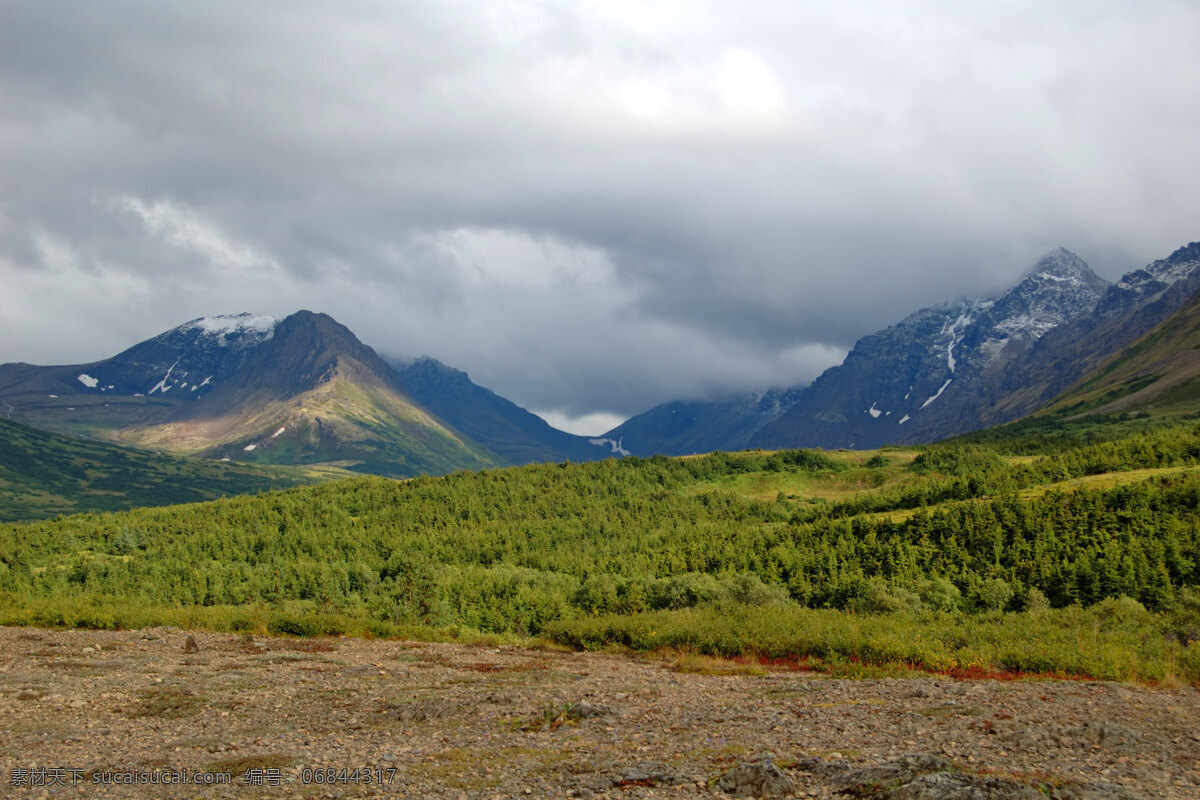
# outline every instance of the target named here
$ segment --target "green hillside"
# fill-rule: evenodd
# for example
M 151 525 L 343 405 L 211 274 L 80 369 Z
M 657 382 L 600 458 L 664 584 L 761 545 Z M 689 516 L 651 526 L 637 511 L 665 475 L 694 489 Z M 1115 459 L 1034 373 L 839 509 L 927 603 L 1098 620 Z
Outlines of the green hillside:
M 682 647 L 703 652 L 909 664 L 938 669 L 966 669 L 976 661 L 995 669 L 1199 680 L 1200 616 L 1200 427 L 1174 426 L 1099 443 L 1050 448 L 1040 455 L 1008 456 L 993 446 L 952 444 L 905 452 L 765 452 L 528 466 L 406 481 L 361 478 L 207 503 L 73 517 L 0 529 L 0 622 L 120 626 L 169 622 L 290 633 L 359 631 L 375 634 L 548 636 L 576 646 Z M 1081 650 L 1078 632 L 1085 630 L 1091 643 Z
M 337 470 L 315 470 L 296 468 L 265 468 L 170 456 L 56 434 L 0 419 L 0 521 L 29 520 L 87 511 L 108 511 L 193 502 L 312 483 L 338 474 Z
M 1130 346 L 1117 353 L 1099 368 L 1062 394 L 1039 413 L 1044 416 L 1077 417 L 1082 415 L 1142 412 L 1163 416 L 1193 414 L 1200 411 L 1200 294 L 1184 307 Z

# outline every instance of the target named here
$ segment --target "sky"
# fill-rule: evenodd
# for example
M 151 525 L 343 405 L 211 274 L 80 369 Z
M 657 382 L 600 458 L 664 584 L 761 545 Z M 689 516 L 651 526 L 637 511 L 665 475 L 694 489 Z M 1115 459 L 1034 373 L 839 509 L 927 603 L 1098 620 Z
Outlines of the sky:
M 284 316 L 302 308 L 329 313 L 384 356 L 430 355 L 469 373 L 473 380 L 577 433 L 595 434 L 660 402 L 806 383 L 841 360 L 857 339 L 930 304 L 1002 290 L 1053 247 L 1069 247 L 1109 280 L 1200 238 L 1200 6 L 1193 1 L 957 2 L 541 0 L 526 2 L 158 2 L 154 0 L 8 0 L 0 4 L 0 362 L 85 363 L 104 358 L 193 318 L 246 311 Z

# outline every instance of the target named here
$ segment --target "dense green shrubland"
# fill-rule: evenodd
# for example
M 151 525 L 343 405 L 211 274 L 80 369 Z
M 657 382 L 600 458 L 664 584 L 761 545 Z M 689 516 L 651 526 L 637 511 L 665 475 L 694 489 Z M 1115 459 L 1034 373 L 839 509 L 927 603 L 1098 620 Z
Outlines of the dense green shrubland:
M 968 628 L 1007 611 L 1015 620 L 1078 619 L 1079 609 L 1120 602 L 1142 609 L 1137 636 L 1157 636 L 1151 650 L 1174 647 L 1181 673 L 1200 681 L 1195 644 L 1186 646 L 1200 614 L 1188 589 L 1200 586 L 1200 473 L 1186 469 L 1200 456 L 1200 431 L 1182 426 L 1084 445 L 1013 463 L 981 443 L 925 447 L 907 467 L 893 458 L 797 451 L 542 465 L 399 482 L 370 477 L 202 504 L 78 516 L 0 528 L 0 619 L 22 623 L 115 626 L 186 617 L 222 627 L 298 634 L 349 631 L 478 631 L 517 635 L 548 633 L 568 643 L 626 642 L 641 625 L 661 633 L 647 640 L 675 646 L 699 635 L 700 647 L 722 655 L 730 648 L 702 642 L 704 629 L 750 653 L 828 656 L 806 644 L 757 645 L 752 637 L 840 618 L 860 628 L 879 614 L 943 642 L 912 662 L 928 666 Z M 716 487 L 740 477 L 767 474 L 800 482 L 835 478 L 851 469 L 877 475 L 880 486 L 835 501 L 782 493 L 774 500 L 755 499 Z M 1124 486 L 1026 491 L 1067 479 L 1115 471 L 1173 468 Z M 1013 647 L 997 645 L 983 654 L 989 665 L 1016 663 Z M 870 659 L 857 644 L 829 651 L 845 658 Z M 1056 669 L 1085 669 L 1055 654 Z M 661 631 L 692 630 L 680 642 Z M 1168 669 L 1133 665 L 1143 675 Z M 1058 622 L 1037 629 L 1051 636 Z

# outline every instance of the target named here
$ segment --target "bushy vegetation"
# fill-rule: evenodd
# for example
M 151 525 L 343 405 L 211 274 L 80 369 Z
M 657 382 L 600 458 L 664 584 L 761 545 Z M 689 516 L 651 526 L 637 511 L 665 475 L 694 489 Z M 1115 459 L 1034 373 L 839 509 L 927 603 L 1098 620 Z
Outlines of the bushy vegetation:
M 299 635 L 350 632 L 542 634 L 576 645 L 685 646 L 711 653 L 897 661 L 939 669 L 978 668 L 1075 672 L 1135 675 L 1200 681 L 1200 600 L 1200 471 L 1200 430 L 1183 425 L 1016 459 L 982 443 L 952 443 L 905 455 L 789 451 L 541 465 L 406 481 L 363 478 L 209 503 L 86 515 L 0 528 L 0 622 L 113 627 L 188 618 L 228 629 Z M 781 488 L 765 498 L 736 491 L 749 485 Z M 1130 479 L 1079 483 L 1079 479 L 1113 474 Z
M 55 434 L 0 419 L 0 520 L 9 521 L 45 518 L 84 510 L 107 511 L 208 500 L 226 496 L 313 483 L 334 470 L 317 471 L 294 467 L 263 467 L 172 456 Z

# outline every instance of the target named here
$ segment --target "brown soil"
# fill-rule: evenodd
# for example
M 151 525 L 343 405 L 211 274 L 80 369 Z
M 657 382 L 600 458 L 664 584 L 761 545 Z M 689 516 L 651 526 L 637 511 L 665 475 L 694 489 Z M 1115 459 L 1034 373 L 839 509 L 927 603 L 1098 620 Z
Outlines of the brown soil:
M 355 639 L 279 639 L 197 632 L 168 629 L 109 632 L 0 628 L 0 782 L 6 797 L 658 797 L 727 796 L 720 779 L 736 766 L 767 757 L 789 778 L 795 797 L 832 797 L 843 791 L 882 796 L 889 790 L 887 766 L 904 754 L 923 753 L 946 760 L 951 771 L 1024 783 L 1054 797 L 1200 798 L 1200 692 L 1072 681 L 848 680 L 792 670 L 731 673 L 700 661 L 701 673 L 676 671 L 670 662 L 615 655 Z M 230 774 L 230 786 L 107 783 L 140 771 L 143 782 L 169 772 Z M 863 774 L 884 776 L 866 786 Z

